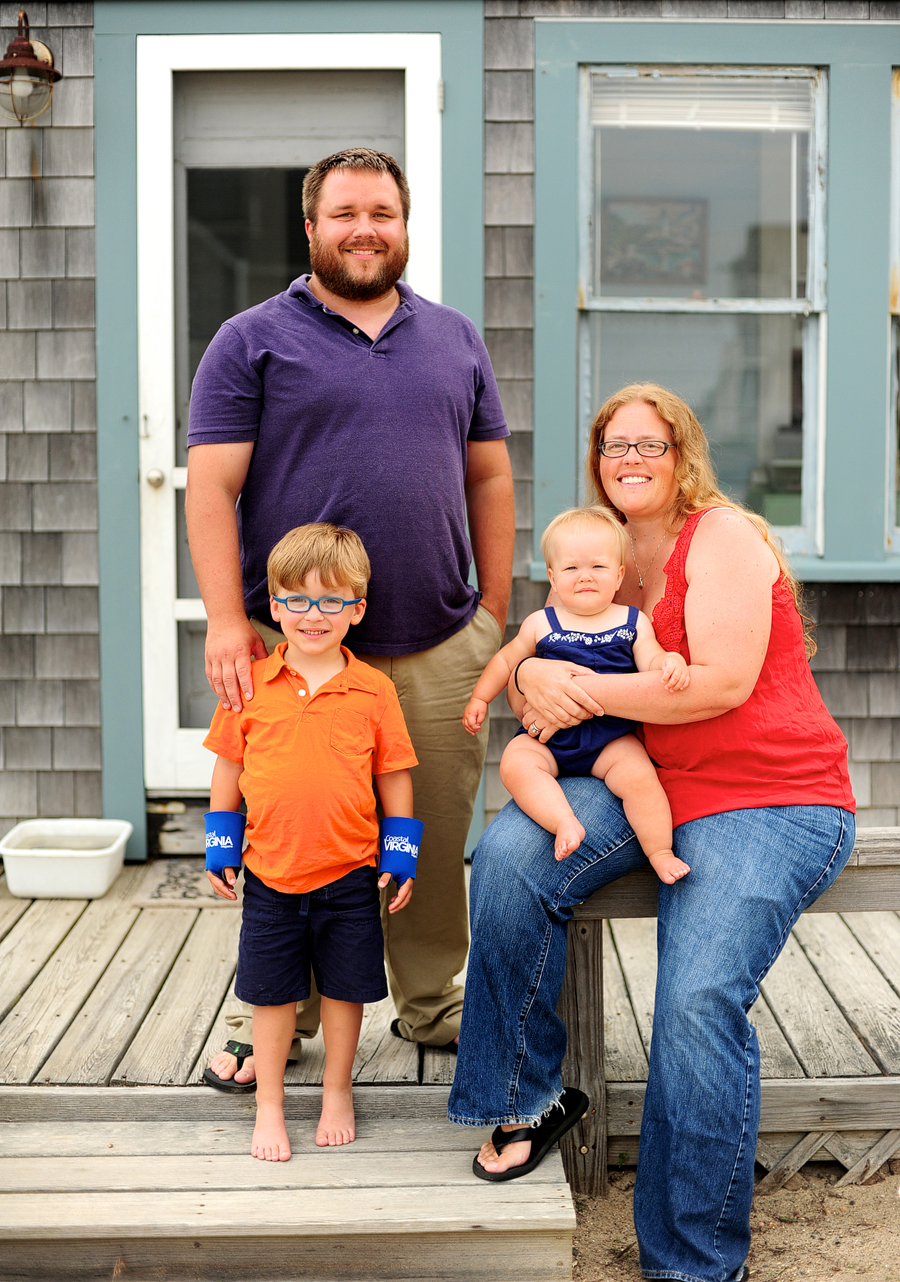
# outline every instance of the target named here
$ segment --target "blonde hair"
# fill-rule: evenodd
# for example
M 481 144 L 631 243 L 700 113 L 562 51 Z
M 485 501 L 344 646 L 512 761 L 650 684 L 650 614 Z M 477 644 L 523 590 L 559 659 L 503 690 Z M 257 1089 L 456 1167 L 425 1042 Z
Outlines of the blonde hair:
M 627 544 L 625 531 L 621 522 L 607 506 L 597 504 L 566 510 L 555 517 L 541 535 L 541 550 L 545 560 L 549 564 L 549 553 L 554 536 L 562 530 L 594 525 L 604 525 L 614 536 L 619 563 L 624 565 L 627 555 Z
M 816 645 L 812 635 L 813 621 L 804 613 L 801 584 L 794 577 L 781 546 L 763 517 L 723 494 L 719 487 L 710 457 L 708 441 L 702 427 L 690 407 L 674 393 L 654 383 L 636 383 L 625 386 L 605 401 L 595 416 L 591 429 L 586 466 L 588 486 L 597 504 L 602 505 L 624 522 L 626 516 L 616 508 L 605 492 L 600 477 L 600 445 L 609 422 L 618 409 L 638 401 L 650 406 L 669 427 L 676 450 L 674 477 L 678 490 L 671 509 L 670 533 L 676 533 L 688 517 L 711 507 L 724 507 L 738 512 L 752 523 L 775 555 L 783 579 L 792 594 L 804 626 L 804 640 L 808 658 L 816 653 Z
M 326 523 L 312 523 L 290 530 L 272 549 L 267 564 L 269 595 L 275 595 L 279 586 L 291 591 L 300 589 L 308 575 L 315 572 L 326 587 L 334 589 L 348 587 L 356 597 L 365 597 L 371 569 L 370 562 L 361 539 L 350 529 Z

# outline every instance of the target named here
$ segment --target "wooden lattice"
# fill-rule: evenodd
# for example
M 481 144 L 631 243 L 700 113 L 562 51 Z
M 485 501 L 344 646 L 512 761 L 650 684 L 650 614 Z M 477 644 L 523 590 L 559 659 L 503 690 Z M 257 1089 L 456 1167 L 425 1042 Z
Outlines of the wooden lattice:
M 768 1173 L 756 1184 L 755 1195 L 765 1195 L 778 1190 L 809 1161 L 838 1161 L 847 1169 L 835 1187 L 866 1183 L 900 1148 L 900 1129 L 887 1131 L 813 1132 L 805 1134 L 771 1134 L 761 1137 L 757 1149 L 757 1161 L 766 1166 Z

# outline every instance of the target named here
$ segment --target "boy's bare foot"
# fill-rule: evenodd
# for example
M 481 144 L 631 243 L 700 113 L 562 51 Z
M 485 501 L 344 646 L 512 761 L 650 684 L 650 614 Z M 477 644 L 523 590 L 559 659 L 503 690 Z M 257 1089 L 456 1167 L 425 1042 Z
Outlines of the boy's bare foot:
M 499 1173 L 523 1164 L 528 1161 L 531 1151 L 531 1141 L 520 1141 L 504 1146 L 501 1153 L 497 1154 L 492 1141 L 487 1141 L 480 1150 L 477 1159 L 482 1167 L 490 1173 Z M 521 1124 L 502 1127 L 505 1131 L 519 1129 Z
M 291 1157 L 291 1148 L 285 1125 L 283 1107 L 279 1105 L 268 1105 L 258 1102 L 256 1120 L 251 1146 L 251 1155 L 263 1161 L 288 1161 Z
M 649 861 L 653 867 L 661 881 L 667 884 L 672 884 L 690 872 L 690 867 L 682 861 L 670 850 L 663 850 L 648 856 Z
M 315 1137 L 316 1145 L 321 1147 L 345 1145 L 355 1140 L 355 1117 L 351 1088 L 323 1087 L 323 1097 L 322 1110 Z
M 256 1076 L 253 1057 L 249 1055 L 245 1060 L 240 1070 L 237 1070 L 237 1057 L 229 1051 L 222 1051 L 212 1058 L 208 1067 L 219 1077 L 223 1080 L 229 1080 L 233 1077 L 236 1082 L 244 1084 L 255 1080 Z
M 557 827 L 555 838 L 555 858 L 560 861 L 579 848 L 585 837 L 585 830 L 573 814 L 571 817 L 564 818 Z

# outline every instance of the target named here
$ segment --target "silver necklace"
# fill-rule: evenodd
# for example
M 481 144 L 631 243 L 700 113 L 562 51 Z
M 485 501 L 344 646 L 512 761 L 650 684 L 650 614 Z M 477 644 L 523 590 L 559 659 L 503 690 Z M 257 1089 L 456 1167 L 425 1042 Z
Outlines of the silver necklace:
M 641 572 L 636 559 L 633 536 L 629 530 L 629 537 L 632 553 L 632 557 L 639 580 L 639 586 L 642 590 L 644 586 L 644 574 L 648 574 L 661 547 L 667 536 L 667 532 L 664 533 L 643 573 Z

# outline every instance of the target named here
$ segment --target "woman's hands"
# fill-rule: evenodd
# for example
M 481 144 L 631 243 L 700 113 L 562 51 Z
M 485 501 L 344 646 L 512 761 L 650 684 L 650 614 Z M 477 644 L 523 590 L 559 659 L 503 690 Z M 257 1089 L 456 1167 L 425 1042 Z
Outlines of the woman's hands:
M 510 705 L 530 735 L 544 744 L 558 729 L 575 725 L 590 717 L 603 715 L 604 708 L 579 684 L 579 677 L 590 674 L 590 669 L 556 660 L 530 658 L 519 665 L 508 689 Z M 540 733 L 534 734 L 532 726 L 538 727 Z

